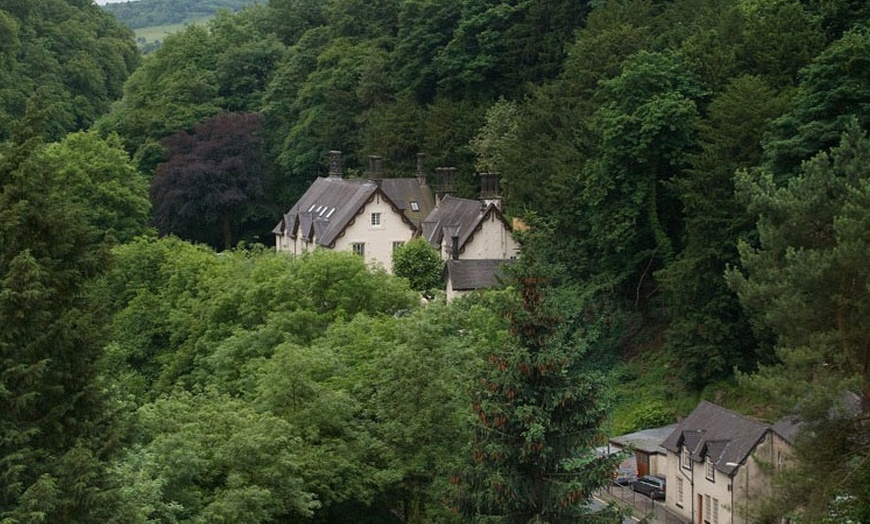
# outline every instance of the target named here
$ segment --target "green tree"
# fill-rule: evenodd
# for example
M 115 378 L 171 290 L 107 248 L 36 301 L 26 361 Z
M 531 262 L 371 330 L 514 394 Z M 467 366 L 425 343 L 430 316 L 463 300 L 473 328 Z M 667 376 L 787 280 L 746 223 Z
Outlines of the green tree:
M 417 237 L 397 248 L 393 253 L 393 274 L 399 277 L 407 278 L 412 289 L 431 296 L 432 291 L 441 287 L 443 263 L 438 252 L 434 249 L 421 237 Z
M 292 436 L 292 428 L 287 422 L 271 415 L 257 412 L 244 402 L 210 392 L 195 394 L 179 392 L 141 407 L 136 414 L 138 437 L 116 468 L 128 482 L 122 490 L 129 514 L 134 521 L 154 520 L 215 522 L 224 521 L 252 523 L 269 522 L 282 518 L 309 518 L 319 505 L 311 493 L 305 491 L 298 454 L 300 441 Z
M 846 33 L 817 56 L 802 72 L 803 78 L 789 110 L 775 121 L 770 134 L 765 140 L 766 163 L 775 174 L 782 176 L 794 174 L 803 162 L 821 151 L 836 145 L 848 122 L 855 117 L 864 128 L 870 127 L 870 110 L 867 103 L 870 96 L 870 28 L 860 27 Z
M 87 209 L 87 221 L 100 232 L 120 242 L 127 242 L 145 231 L 150 207 L 147 196 L 148 183 L 145 177 L 138 171 L 125 151 L 119 137 L 113 134 L 102 140 L 95 132 L 81 132 L 68 135 L 59 143 L 49 145 L 37 155 L 34 161 L 47 171 L 53 172 L 60 182 L 65 185 L 68 198 Z
M 591 517 L 587 504 L 594 490 L 608 484 L 617 463 L 617 458 L 599 456 L 594 449 L 601 439 L 600 426 L 606 416 L 602 376 L 586 367 L 584 356 L 596 343 L 602 326 L 590 302 L 583 313 L 573 309 L 577 304 L 558 301 L 548 294 L 541 276 L 530 272 L 517 275 L 518 300 L 507 308 L 511 338 L 502 349 L 493 351 L 473 393 L 472 408 L 477 418 L 471 443 L 471 461 L 457 480 L 455 501 L 464 519 L 476 522 L 574 522 L 581 518 L 612 522 L 615 516 L 609 509 Z
M 736 78 L 708 105 L 708 118 L 700 124 L 700 151 L 692 157 L 691 167 L 672 181 L 682 205 L 685 228 L 683 247 L 673 261 L 655 276 L 663 285 L 671 319 L 667 333 L 667 348 L 682 366 L 680 376 L 689 387 L 699 390 L 715 379 L 729 376 L 735 367 L 745 371 L 751 369 L 762 355 L 756 353 L 757 345 L 735 294 L 728 288 L 723 276 L 726 266 L 738 263 L 737 241 L 752 234 L 752 221 L 743 204 L 734 195 L 734 174 L 737 170 L 758 165 L 762 159 L 761 137 L 769 122 L 780 114 L 785 104 L 761 78 L 749 76 Z
M 5 327 L 0 335 L 0 412 L 0 520 L 12 522 L 93 522 L 114 520 L 115 500 L 104 462 L 115 449 L 115 437 L 102 388 L 97 379 L 97 362 L 104 337 L 105 317 L 91 285 L 108 264 L 108 251 L 101 232 L 91 224 L 88 206 L 61 176 L 33 159 L 42 152 L 36 139 L 19 146 L 4 145 L 0 151 L 0 323 Z
M 846 505 L 860 508 L 865 519 L 869 511 L 867 465 L 870 455 L 866 424 L 861 423 L 870 413 L 870 345 L 866 336 L 868 329 L 870 271 L 867 264 L 870 198 L 870 139 L 852 122 L 836 148 L 813 157 L 787 185 L 777 185 L 772 174 L 765 171 L 742 171 L 737 185 L 757 219 L 758 244 L 740 243 L 741 269 L 729 270 L 728 279 L 758 329 L 773 334 L 778 362 L 762 369 L 748 381 L 786 410 L 798 410 L 811 429 L 803 436 L 811 441 L 797 458 L 807 462 L 804 472 L 810 472 L 814 488 L 799 495 L 787 489 L 793 510 L 806 512 L 807 520 L 821 520 L 834 500 L 843 499 Z M 835 412 L 848 394 L 856 394 L 861 403 L 859 413 Z M 846 449 L 850 452 L 836 456 L 812 449 L 830 445 L 830 449 Z M 846 426 L 850 427 L 838 438 L 834 432 Z

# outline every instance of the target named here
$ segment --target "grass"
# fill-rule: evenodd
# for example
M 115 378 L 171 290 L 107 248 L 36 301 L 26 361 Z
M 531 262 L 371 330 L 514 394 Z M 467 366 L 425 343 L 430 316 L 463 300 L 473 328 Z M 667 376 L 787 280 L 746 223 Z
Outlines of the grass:
M 184 30 L 188 25 L 197 24 L 201 24 L 207 21 L 211 17 L 203 17 L 205 18 L 190 20 L 183 23 L 167 25 L 145 27 L 134 30 L 135 36 L 140 47 L 158 42 L 162 42 L 168 35 Z

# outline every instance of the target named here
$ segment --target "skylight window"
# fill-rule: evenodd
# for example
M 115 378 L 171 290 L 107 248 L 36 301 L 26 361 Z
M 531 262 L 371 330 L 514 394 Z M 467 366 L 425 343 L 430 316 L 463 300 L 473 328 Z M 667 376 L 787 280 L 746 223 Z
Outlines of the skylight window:
M 329 212 L 327 214 L 325 218 L 329 219 L 334 212 L 335 212 L 336 208 L 331 208 Z
M 419 203 L 416 201 L 412 201 L 410 202 L 411 210 L 414 211 L 419 211 L 420 209 Z

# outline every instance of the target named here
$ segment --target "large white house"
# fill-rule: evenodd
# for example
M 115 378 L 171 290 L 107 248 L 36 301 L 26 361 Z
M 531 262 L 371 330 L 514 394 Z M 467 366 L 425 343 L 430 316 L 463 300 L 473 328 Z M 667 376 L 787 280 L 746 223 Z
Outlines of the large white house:
M 329 176 L 317 178 L 305 193 L 281 219 L 273 230 L 277 251 L 298 254 L 318 248 L 352 251 L 390 272 L 392 268 L 392 253 L 399 245 L 421 234 L 430 244 L 441 252 L 443 260 L 501 261 L 516 258 L 518 247 L 512 236 L 511 226 L 502 214 L 499 200 L 490 189 L 493 183 L 490 178 L 484 177 L 484 198 L 477 200 L 458 198 L 450 195 L 451 183 L 442 183 L 439 191 L 434 191 L 428 183 L 420 161 L 416 176 L 405 178 L 382 178 L 379 157 L 370 157 L 369 179 L 347 179 L 343 177 L 339 152 L 331 152 Z M 453 176 L 452 169 L 444 168 L 438 170 L 440 176 Z M 491 284 L 492 278 L 477 281 Z M 496 265 L 488 262 L 485 268 L 492 268 Z

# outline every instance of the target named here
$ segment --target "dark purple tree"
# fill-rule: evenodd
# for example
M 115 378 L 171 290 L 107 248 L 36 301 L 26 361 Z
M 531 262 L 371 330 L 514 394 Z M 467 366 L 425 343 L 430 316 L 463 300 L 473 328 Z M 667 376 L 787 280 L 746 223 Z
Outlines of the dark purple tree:
M 168 160 L 157 168 L 150 190 L 154 224 L 162 235 L 173 234 L 185 239 L 209 244 L 218 249 L 229 249 L 236 243 L 245 224 L 263 210 L 268 171 L 264 153 L 261 116 L 253 113 L 222 113 L 195 126 L 191 133 L 180 132 L 163 140 Z

